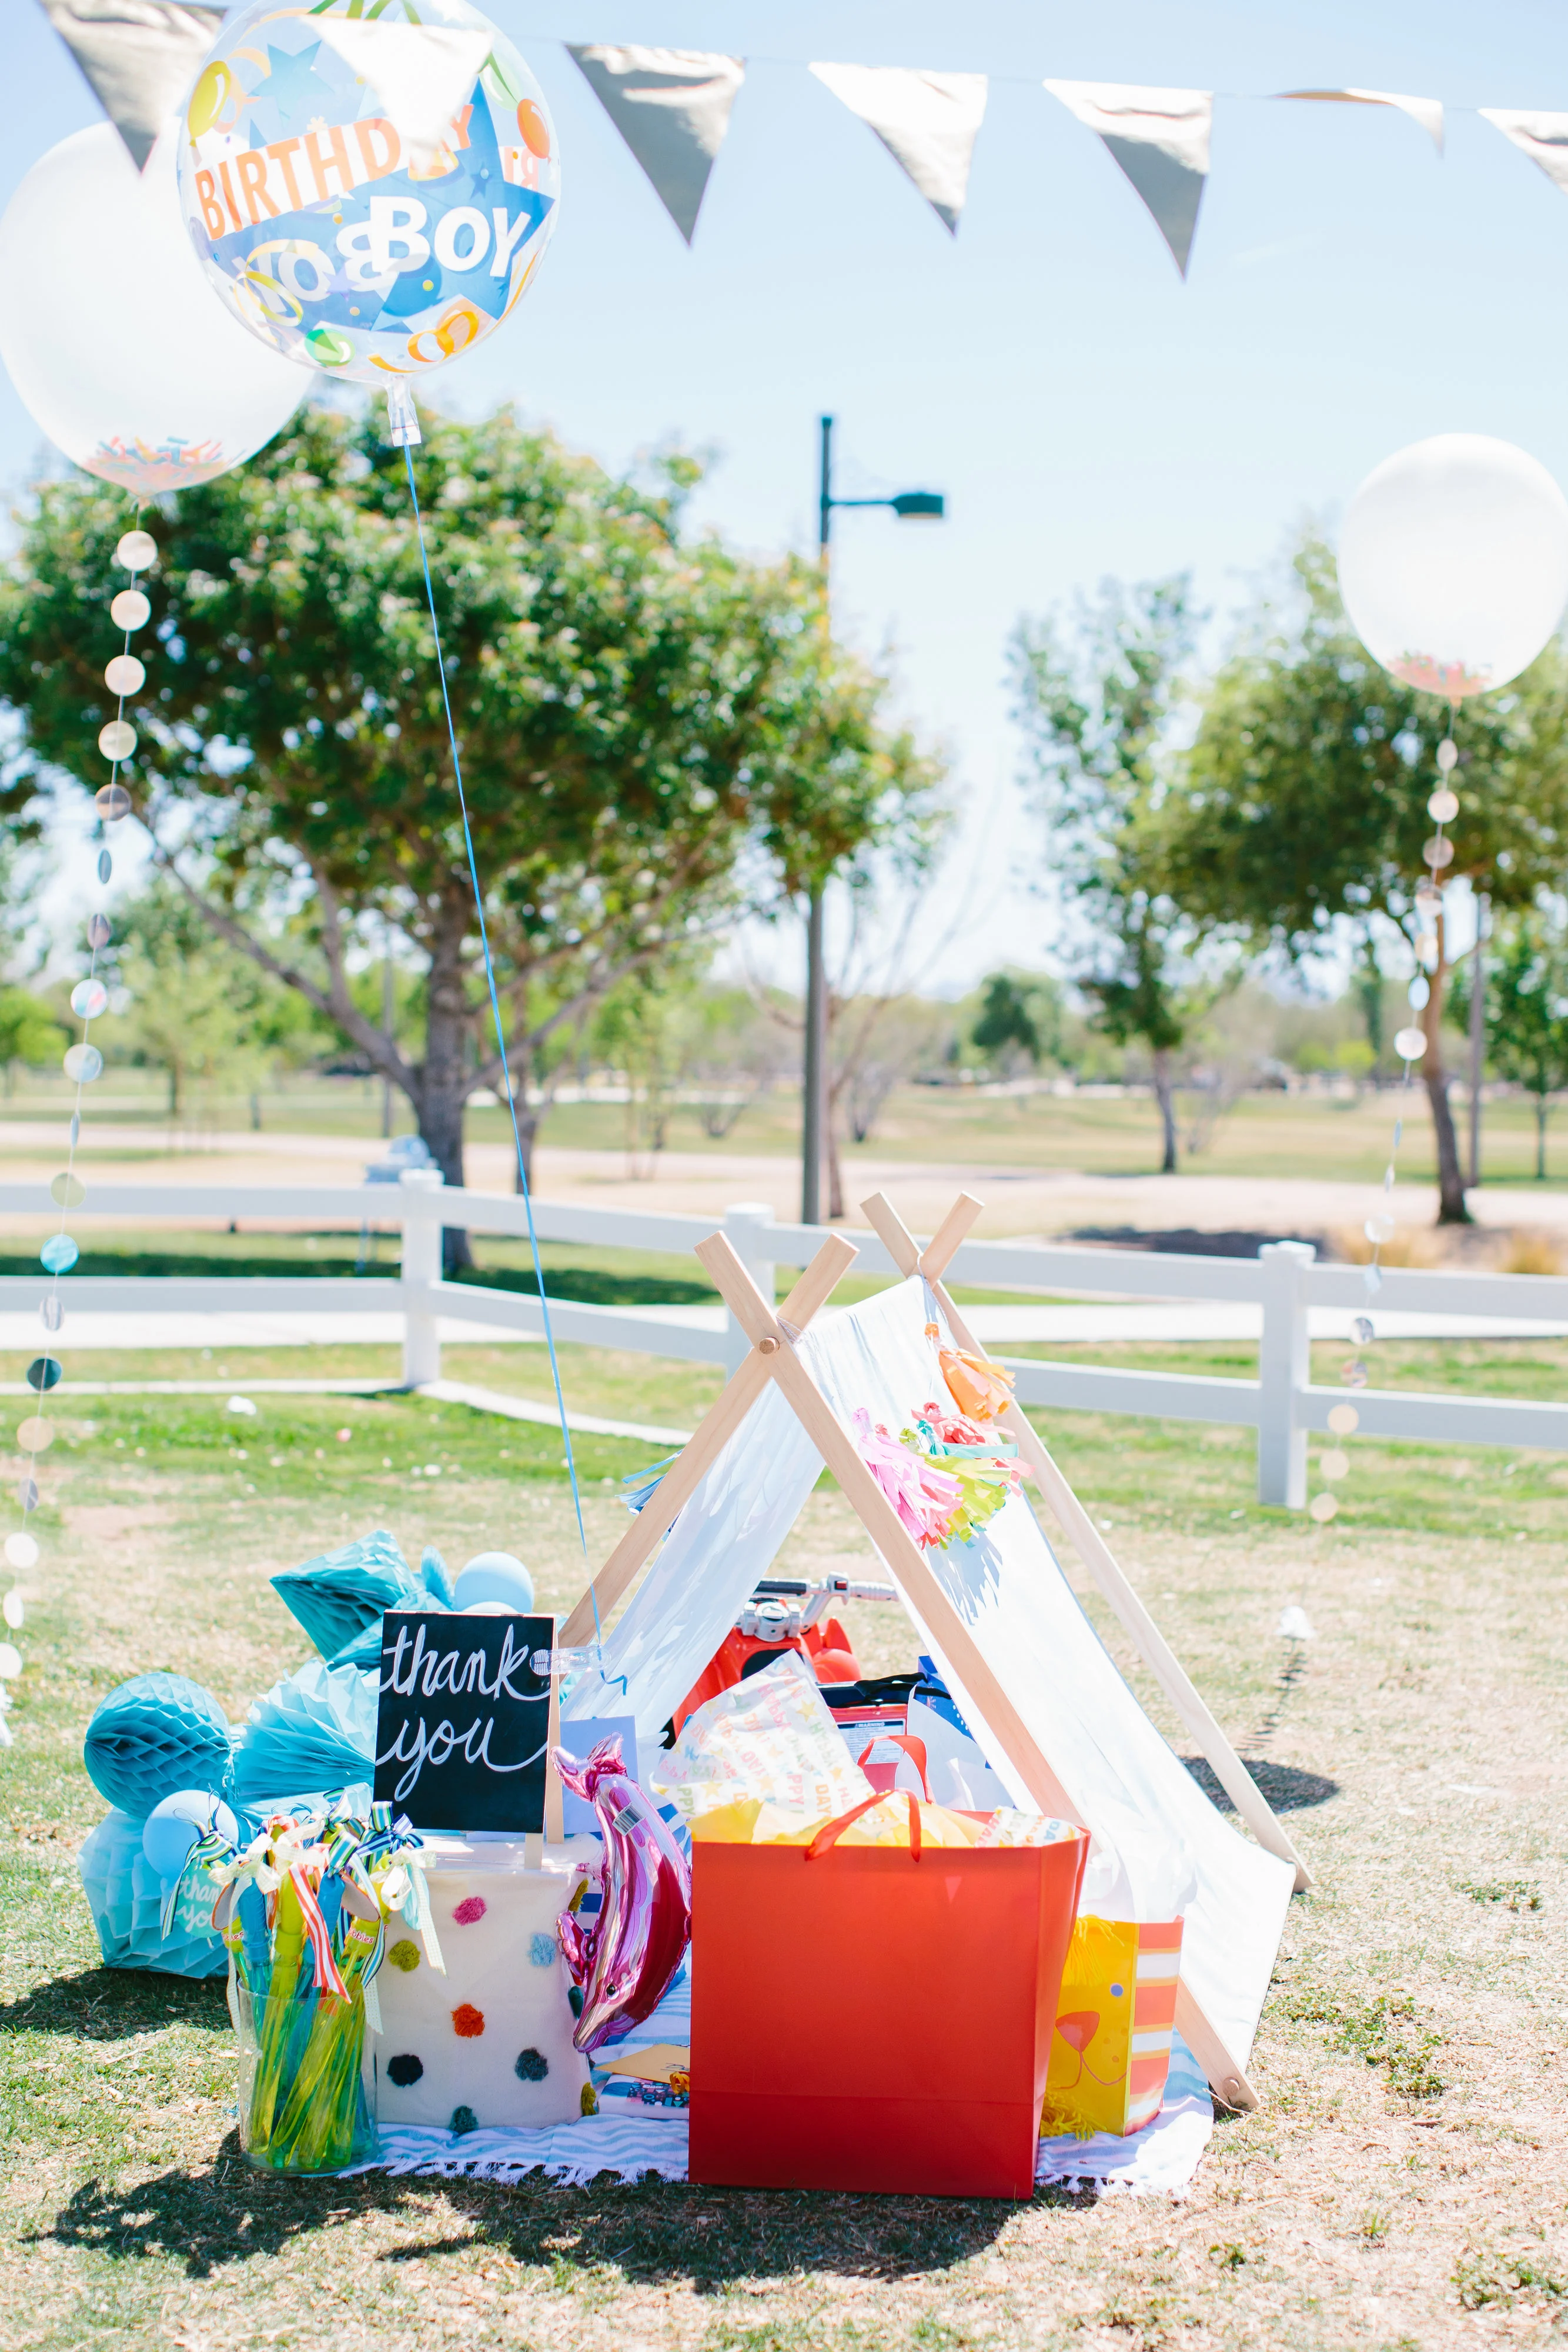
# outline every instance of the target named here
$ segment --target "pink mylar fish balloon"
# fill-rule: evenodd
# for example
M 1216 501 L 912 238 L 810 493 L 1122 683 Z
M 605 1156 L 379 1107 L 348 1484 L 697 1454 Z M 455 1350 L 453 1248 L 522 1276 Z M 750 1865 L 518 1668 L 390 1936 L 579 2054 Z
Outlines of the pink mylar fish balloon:
M 594 1806 L 604 1844 L 601 1909 L 586 1926 L 570 1913 L 562 1916 L 558 1929 L 569 1969 L 584 1998 L 572 2041 L 585 2054 L 620 2040 L 656 2008 L 682 1960 L 691 1936 L 691 1879 L 689 1866 L 675 1839 L 646 1794 L 625 1774 L 621 1740 L 612 1736 L 596 1745 L 583 1762 L 559 1747 L 551 1754 L 563 1788 Z

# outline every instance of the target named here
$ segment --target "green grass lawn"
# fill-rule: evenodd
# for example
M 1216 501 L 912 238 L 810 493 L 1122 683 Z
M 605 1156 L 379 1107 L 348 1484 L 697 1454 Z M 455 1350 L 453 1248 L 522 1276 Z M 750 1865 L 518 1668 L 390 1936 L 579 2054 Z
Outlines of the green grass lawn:
M 234 1716 L 308 1650 L 267 1579 L 372 1524 L 391 1527 L 412 1559 L 431 1540 L 454 1562 L 498 1543 L 531 1562 L 547 1606 L 568 1606 L 584 1579 L 556 1436 L 421 1398 L 259 1396 L 256 1417 L 229 1416 L 223 1399 L 78 1398 L 57 1391 L 60 1438 L 47 1455 L 9 1750 L 0 1754 L 0 2339 L 27 2352 L 145 2347 L 199 2352 L 349 2343 L 600 2352 L 1144 2351 L 1180 2346 L 1315 2352 L 1558 2344 L 1568 2297 L 1568 2098 L 1560 2026 L 1568 1997 L 1563 1476 L 1556 1458 L 1353 1441 L 1342 1516 L 1329 1530 L 1256 1505 L 1249 1433 L 1092 1415 L 1040 1416 L 1047 1437 L 1145 1599 L 1289 1820 L 1316 1883 L 1293 1906 L 1251 2070 L 1260 2112 L 1222 2124 L 1185 2203 L 1043 2195 L 1025 2206 L 601 2185 L 581 2191 L 372 2177 L 311 2185 L 261 2179 L 236 2154 L 234 2053 L 220 1989 L 100 1968 L 73 1855 L 102 1808 L 80 1768 L 80 1736 L 96 1700 L 127 1675 L 163 1666 L 205 1683 Z M 568 1395 L 581 1410 L 690 1424 L 716 1390 L 716 1372 L 568 1349 Z M 396 1376 L 392 1350 L 326 1349 L 78 1360 L 90 1377 Z M 1382 1348 L 1378 1381 L 1559 1389 L 1563 1350 Z M 585 1438 L 578 1447 L 594 1560 L 626 1523 L 613 1484 L 655 1449 Z M 866 1559 L 857 1525 L 824 1480 L 780 1556 L 801 1570 Z M 538 1349 L 449 1349 L 451 1376 L 543 1396 L 549 1372 Z M 868 1668 L 911 1663 L 917 1640 L 897 1611 L 859 1604 L 851 1629 Z M 916 2035 L 940 2030 L 941 2001 L 983 1997 L 983 1988 L 889 1985 Z M 1175 1727 L 1091 1589 L 1084 1602 L 1156 1721 Z M 832 2032 L 831 1975 L 775 2031 Z M 1249 1369 L 1213 1349 L 1159 1352 L 1183 1369 Z M 1285 1604 L 1306 1608 L 1312 1641 L 1278 1637 Z

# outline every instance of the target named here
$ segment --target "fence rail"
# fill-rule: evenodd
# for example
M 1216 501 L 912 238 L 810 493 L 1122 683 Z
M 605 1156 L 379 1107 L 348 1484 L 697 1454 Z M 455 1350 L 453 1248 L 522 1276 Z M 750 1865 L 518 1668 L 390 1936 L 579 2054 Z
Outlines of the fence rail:
M 1255 1303 L 1261 1312 L 1258 1377 L 1251 1381 L 1008 1357 L 1020 1402 L 1061 1412 L 1094 1411 L 1255 1427 L 1260 1500 L 1300 1510 L 1306 1501 L 1306 1440 L 1346 1393 L 1311 1383 L 1308 1315 L 1312 1307 L 1568 1324 L 1568 1277 L 1386 1270 L 1373 1297 L 1363 1267 L 1319 1265 L 1309 1244 L 1270 1244 L 1252 1260 L 972 1241 L 960 1246 L 948 1271 L 950 1282 L 1035 1296 Z M 442 1318 L 536 1336 L 543 1331 L 543 1308 L 533 1296 L 442 1279 L 442 1230 L 526 1237 L 528 1218 L 521 1198 L 444 1187 L 434 1173 L 411 1171 L 397 1185 L 352 1187 L 96 1184 L 68 1221 L 320 1226 L 396 1227 L 402 1239 L 397 1276 L 68 1276 L 73 1312 L 298 1315 L 345 1309 L 402 1317 L 404 1381 L 417 1387 L 440 1378 Z M 1365 1389 L 1354 1395 L 1364 1433 L 1397 1439 L 1568 1450 L 1568 1404 Z M 732 1318 L 710 1327 L 672 1312 L 551 1301 L 551 1328 L 566 1342 L 735 1366 L 747 1346 Z M 712 1218 L 535 1202 L 536 1230 L 549 1242 L 684 1255 L 715 1229 Z M 824 1229 L 778 1221 L 768 1207 L 744 1203 L 726 1211 L 721 1226 L 765 1293 L 772 1297 L 777 1268 L 804 1266 L 826 1237 Z M 0 1184 L 0 1216 L 59 1219 L 44 1185 Z M 52 1284 L 45 1276 L 0 1278 L 0 1313 L 35 1308 Z M 857 1272 L 896 1272 L 877 1236 L 856 1232 Z

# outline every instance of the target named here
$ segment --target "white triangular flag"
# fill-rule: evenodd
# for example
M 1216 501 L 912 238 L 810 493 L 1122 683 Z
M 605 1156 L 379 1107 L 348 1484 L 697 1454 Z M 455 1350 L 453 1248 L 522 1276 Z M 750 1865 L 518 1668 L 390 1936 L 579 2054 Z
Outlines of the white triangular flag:
M 1537 164 L 1559 189 L 1568 194 L 1568 112 L 1482 109 L 1478 111 L 1501 132 L 1503 136 Z
M 714 161 L 723 142 L 734 100 L 744 79 L 745 60 L 724 55 L 653 47 L 598 44 L 568 47 L 689 247 Z
M 491 47 L 491 37 L 483 31 L 322 16 L 314 21 L 324 40 L 375 93 L 398 133 L 406 157 L 416 172 L 432 170 L 447 142 L 454 118 L 468 99 Z
M 1200 201 L 1208 169 L 1213 94 L 1206 91 L 1046 79 L 1044 86 L 1086 127 L 1096 132 L 1149 210 L 1185 278 Z
M 217 32 L 224 12 L 222 5 L 184 5 L 184 0 L 41 0 L 55 30 L 70 49 L 84 77 L 140 169 L 144 166 L 159 131 L 182 102 Z
M 808 69 L 873 131 L 953 235 L 964 207 L 974 145 L 985 114 L 988 81 L 985 75 L 811 63 Z
M 1354 103 L 1394 108 L 1406 113 L 1430 135 L 1440 156 L 1444 151 L 1444 108 L 1440 100 L 1405 94 L 1389 93 L 1360 88 L 1296 89 L 1276 94 L 1281 100 Z

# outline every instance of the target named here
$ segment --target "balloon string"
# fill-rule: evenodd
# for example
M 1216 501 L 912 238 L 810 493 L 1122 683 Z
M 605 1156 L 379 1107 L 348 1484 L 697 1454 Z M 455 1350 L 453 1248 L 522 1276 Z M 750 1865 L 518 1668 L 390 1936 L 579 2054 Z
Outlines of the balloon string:
M 1371 1255 L 1363 1274 L 1369 1306 L 1382 1285 L 1382 1251 L 1392 1232 L 1391 1204 L 1406 1118 L 1403 1112 L 1394 1122 L 1390 1158 L 1382 1181 L 1386 1206 L 1376 1217 L 1366 1220 L 1367 1237 L 1372 1243 Z M 1427 845 L 1429 889 L 1416 888 L 1417 908 L 1435 897 L 1437 902 L 1434 923 L 1443 922 L 1442 890 L 1437 877 L 1444 868 L 1445 824 L 1450 820 L 1433 812 L 1436 832 Z M 1367 1375 L 1359 1350 L 1374 1343 L 1375 1333 L 1369 1315 L 1353 1318 L 1352 1339 L 1358 1351 L 1345 1365 L 1342 1377 L 1352 1389 L 1364 1387 Z M 1458 751 L 1451 749 L 1448 761 L 1438 756 L 1439 792 L 1452 792 L 1448 781 L 1457 767 Z M 1320 1524 L 1326 1524 L 1337 1507 L 1331 1496 L 1320 1495 L 1309 1507 Z M 1450 699 L 1443 744 L 1452 748 L 1455 743 L 1457 704 Z M 1402 1094 L 1407 1095 L 1417 1054 L 1403 1055 Z M 1414 938 L 1416 944 L 1426 935 L 1419 922 Z
M 426 593 L 466 856 L 505 1095 L 513 1132 L 518 1183 L 525 1205 L 531 1255 L 541 1307 L 557 1407 L 581 1547 L 586 1559 L 588 1551 L 581 1501 L 546 1289 L 530 1190 L 507 1049 L 506 1037 L 461 768 L 459 746 L 452 711 L 432 575 L 410 444 L 404 444 L 403 451 Z

